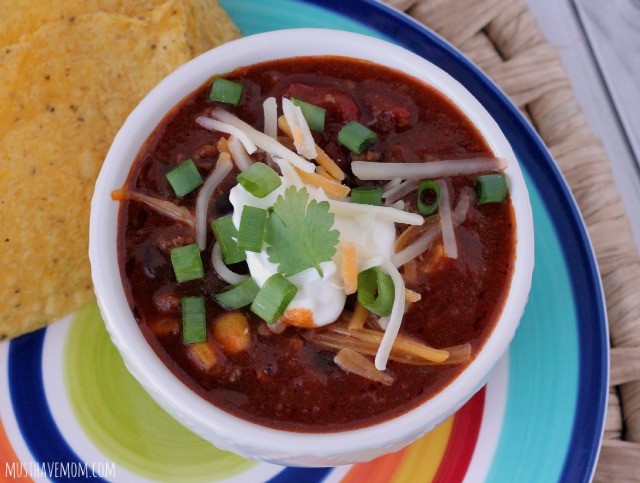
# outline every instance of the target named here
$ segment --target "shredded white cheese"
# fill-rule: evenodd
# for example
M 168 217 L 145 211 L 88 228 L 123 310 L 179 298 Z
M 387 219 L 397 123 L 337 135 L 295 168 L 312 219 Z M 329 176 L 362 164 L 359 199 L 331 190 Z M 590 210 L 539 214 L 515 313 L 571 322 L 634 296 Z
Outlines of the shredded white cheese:
M 218 243 L 215 243 L 212 250 L 212 255 L 211 259 L 213 268 L 219 277 L 224 281 L 230 284 L 235 284 L 245 280 L 250 277 L 247 275 L 238 274 L 230 270 L 226 265 L 223 260 L 220 247 L 219 247 Z
M 291 164 L 305 172 L 311 173 L 315 172 L 315 165 L 292 151 L 288 149 L 276 140 L 265 134 L 257 130 L 234 115 L 222 109 L 214 109 L 212 113 L 212 117 L 239 129 L 257 146 L 264 150 L 272 155 L 280 157 L 290 162 Z M 247 149 L 250 154 L 252 153 Z
M 400 267 L 425 252 L 429 247 L 435 236 L 439 234 L 441 230 L 439 226 L 434 226 L 428 230 L 414 242 L 407 246 L 399 252 L 395 253 L 391 258 L 391 262 L 397 267 Z
M 282 102 L 283 113 L 292 133 L 299 131 L 301 135 L 299 140 L 297 136 L 293 135 L 294 144 L 298 153 L 308 159 L 315 159 L 317 155 L 316 145 L 307 122 L 302 113 L 301 108 L 288 99 L 283 97 Z
M 421 215 L 414 213 L 410 213 L 386 206 L 377 206 L 353 203 L 329 199 L 330 208 L 332 212 L 342 215 L 355 217 L 369 214 L 374 218 L 378 220 L 393 221 L 393 222 L 414 225 L 421 225 L 425 222 Z
M 396 178 L 400 172 L 403 179 L 430 179 L 463 175 L 469 175 L 486 172 L 502 172 L 507 166 L 507 161 L 502 158 L 476 158 L 472 159 L 462 159 L 433 161 L 422 163 L 392 163 L 357 161 L 352 162 L 351 166 L 353 174 L 362 180 L 390 180 Z
M 269 97 L 263 102 L 264 124 L 264 133 L 273 139 L 277 139 L 277 103 L 275 97 Z
M 407 180 L 395 187 L 383 193 L 382 197 L 385 201 L 385 206 L 389 206 L 398 201 L 413 191 L 417 190 L 418 186 L 418 180 Z
M 405 301 L 405 287 L 404 280 L 395 266 L 390 261 L 386 260 L 380 266 L 382 270 L 392 277 L 394 285 L 394 301 L 392 309 L 384 335 L 375 358 L 375 365 L 377 369 L 382 371 L 386 369 L 386 365 L 395 340 L 398 334 L 404 313 Z
M 198 193 L 196 204 L 196 239 L 200 249 L 202 252 L 206 247 L 206 242 L 207 226 L 206 219 L 209 200 L 216 189 L 232 169 L 233 165 L 227 153 L 221 153 L 217 161 L 216 166 L 213 171 L 208 177 Z
M 209 130 L 227 133 L 236 137 L 242 142 L 246 150 L 249 154 L 253 154 L 257 149 L 256 145 L 248 136 L 244 131 L 237 127 L 220 121 L 203 116 L 200 116 L 196 119 L 196 123 Z
M 383 193 L 389 190 L 394 188 L 403 182 L 402 178 L 393 178 L 382 186 Z
M 455 234 L 452 213 L 451 201 L 447 182 L 443 180 L 437 180 L 436 182 L 440 188 L 440 198 L 439 209 L 442 234 L 445 255 L 449 258 L 457 259 L 458 255 L 457 244 Z
M 296 171 L 293 167 L 288 161 L 278 157 L 274 157 L 274 161 L 277 163 L 280 168 L 283 178 L 287 180 L 290 184 L 294 186 L 298 189 L 305 187 L 305 185 Z
M 245 171 L 247 169 L 253 164 L 253 160 L 250 158 L 243 145 L 236 136 L 233 135 L 229 137 L 227 144 L 229 150 L 233 158 L 233 160 L 237 166 L 241 171 Z

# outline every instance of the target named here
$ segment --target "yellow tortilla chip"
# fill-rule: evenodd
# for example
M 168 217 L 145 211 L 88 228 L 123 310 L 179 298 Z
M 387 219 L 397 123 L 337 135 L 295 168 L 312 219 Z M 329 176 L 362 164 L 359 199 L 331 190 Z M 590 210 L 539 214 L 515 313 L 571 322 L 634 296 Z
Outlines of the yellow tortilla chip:
M 90 201 L 96 177 L 113 137 L 137 102 L 166 75 L 197 53 L 215 45 L 203 45 L 199 31 L 191 31 L 190 7 L 179 1 L 167 1 L 148 11 L 142 18 L 104 12 L 73 16 L 73 20 L 64 20 L 46 24 L 0 52 L 0 159 L 0 291 L 6 308 L 0 315 L 0 339 L 25 333 L 53 321 L 89 301 L 93 296 L 88 258 L 88 226 Z M 236 28 L 225 25 L 225 32 L 237 32 Z
M 166 0 L 61 0 L 57 1 L 45 0 L 33 0 L 18 3 L 14 0 L 0 0 L 0 45 L 10 45 L 19 42 L 21 37 L 32 33 L 47 24 L 65 20 L 70 21 L 77 16 L 96 12 L 117 13 L 132 17 L 144 17 L 157 6 L 164 4 Z M 183 0 L 182 4 L 188 14 L 189 32 L 193 37 L 193 54 L 196 55 L 219 44 L 236 38 L 239 34 L 238 30 L 215 0 Z

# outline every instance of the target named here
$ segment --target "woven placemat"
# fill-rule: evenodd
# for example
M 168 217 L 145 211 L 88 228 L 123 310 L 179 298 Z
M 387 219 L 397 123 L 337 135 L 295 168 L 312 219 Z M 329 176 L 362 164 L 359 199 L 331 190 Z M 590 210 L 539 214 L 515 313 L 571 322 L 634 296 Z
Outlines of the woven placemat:
M 574 96 L 570 82 L 556 50 L 545 38 L 523 0 L 384 0 L 390 5 L 404 11 L 438 33 L 458 48 L 496 82 L 520 109 L 540 134 L 563 173 L 576 199 L 587 226 L 596 255 L 604 287 L 609 323 L 611 348 L 611 377 L 605 431 L 594 481 L 640 481 L 640 260 L 620 196 L 614 185 L 609 161 L 600 141 L 595 138 Z

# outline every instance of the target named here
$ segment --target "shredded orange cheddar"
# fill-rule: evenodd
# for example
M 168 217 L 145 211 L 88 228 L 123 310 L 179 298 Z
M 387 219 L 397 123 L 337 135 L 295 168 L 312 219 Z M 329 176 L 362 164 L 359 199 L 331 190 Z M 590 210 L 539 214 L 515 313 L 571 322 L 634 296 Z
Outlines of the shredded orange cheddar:
M 369 313 L 368 309 L 367 309 L 362 305 L 360 303 L 356 303 L 355 309 L 353 314 L 348 323 L 348 329 L 350 330 L 361 329 L 364 325 L 368 317 Z
M 420 300 L 421 300 L 421 294 L 409 289 L 405 288 L 405 300 L 409 302 L 416 302 Z
M 344 285 L 344 290 L 347 295 L 355 293 L 357 289 L 357 267 L 356 248 L 353 243 L 345 243 L 340 246 L 342 253 L 342 266 Z
M 327 196 L 334 198 L 344 198 L 349 194 L 350 188 L 335 181 L 333 181 L 323 176 L 316 173 L 307 173 L 295 168 L 301 179 L 304 182 L 323 189 Z
M 284 115 L 283 115 L 278 118 L 277 124 L 278 122 L 278 126 L 289 138 L 293 138 L 292 132 Z
M 320 166 L 318 166 L 315 171 L 316 171 L 317 174 L 326 178 L 333 181 L 336 181 L 336 179 L 331 176 L 324 167 Z
M 339 181 L 343 181 L 345 178 L 345 174 L 340 167 L 336 164 L 334 160 L 329 157 L 320 147 L 316 145 L 317 156 L 315 160 L 319 165 L 325 168 L 330 175 Z
M 302 129 L 298 126 L 296 126 L 293 133 L 293 137 L 294 145 L 299 146 L 303 144 L 302 133 Z
M 339 166 L 316 144 L 315 144 L 317 155 L 315 161 L 321 166 L 335 179 L 342 182 L 345 178 L 345 174 Z M 278 119 L 278 127 L 290 138 L 295 138 L 284 116 L 280 116 Z
M 111 196 L 113 201 L 122 201 L 126 199 L 126 192 L 124 188 L 119 188 L 121 189 L 114 190 L 112 191 Z
M 216 144 L 216 147 L 220 153 L 224 152 L 230 155 L 230 152 L 228 148 L 227 139 L 224 137 L 220 137 Z

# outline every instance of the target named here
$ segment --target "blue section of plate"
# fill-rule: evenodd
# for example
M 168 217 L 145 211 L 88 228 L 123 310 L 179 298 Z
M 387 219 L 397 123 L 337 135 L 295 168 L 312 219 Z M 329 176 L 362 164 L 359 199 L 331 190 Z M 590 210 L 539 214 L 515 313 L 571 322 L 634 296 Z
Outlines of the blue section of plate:
M 298 483 L 302 482 L 309 483 L 314 483 L 323 481 L 325 477 L 329 475 L 333 468 L 287 468 L 266 483 Z
M 69 446 L 55 423 L 46 399 L 43 381 L 42 362 L 42 351 L 46 330 L 40 330 L 21 337 L 11 342 L 9 350 L 8 365 L 10 396 L 14 410 L 16 419 L 25 442 L 37 462 L 42 465 L 74 466 L 79 467 L 83 465 L 82 461 Z M 78 477 L 52 474 L 49 480 L 62 483 L 78 481 Z M 101 478 L 96 477 L 91 479 L 97 483 L 106 482 Z
M 524 170 L 532 200 L 536 233 L 536 267 L 530 301 L 510 353 L 509 395 L 504 427 L 488 480 L 493 481 L 511 480 L 517 475 L 518 481 L 588 481 L 595 467 L 604 421 L 608 376 L 608 338 L 602 290 L 595 260 L 581 216 L 557 166 L 536 133 L 507 98 L 479 69 L 448 43 L 409 17 L 373 0 L 274 0 L 267 2 L 252 0 L 223 0 L 222 3 L 246 35 L 283 28 L 316 27 L 343 29 L 389 39 L 438 65 L 462 83 L 485 107 L 496 120 L 509 140 Z

